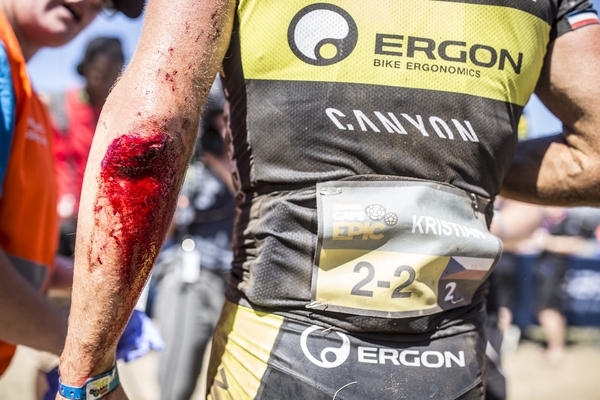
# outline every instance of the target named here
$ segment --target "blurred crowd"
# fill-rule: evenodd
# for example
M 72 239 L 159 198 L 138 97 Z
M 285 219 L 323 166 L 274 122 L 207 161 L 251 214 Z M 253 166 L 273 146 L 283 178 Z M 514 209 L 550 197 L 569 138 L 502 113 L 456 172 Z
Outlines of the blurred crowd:
M 231 181 L 227 137 L 227 104 L 217 78 L 202 114 L 197 146 L 184 183 L 172 227 L 139 308 L 145 314 L 134 317 L 123 339 L 121 358 L 127 361 L 138 357 L 150 350 L 161 350 L 159 367 L 160 399 L 165 400 L 183 400 L 191 397 L 201 370 L 203 355 L 210 339 L 224 300 L 224 290 L 232 258 L 231 239 L 235 205 L 233 185 Z M 498 198 L 491 231 L 504 242 L 504 253 L 491 278 L 488 333 L 492 347 L 487 352 L 499 370 L 503 344 L 517 341 L 529 323 L 539 324 L 545 337 L 546 349 L 544 354 L 549 364 L 559 364 L 564 354 L 570 312 L 588 316 L 591 324 L 597 324 L 600 313 L 600 289 L 578 296 L 577 284 L 583 287 L 592 279 L 600 280 L 600 210 L 592 208 L 571 208 L 541 207 Z M 79 204 L 85 168 L 102 107 L 125 64 L 125 59 L 120 40 L 114 37 L 98 37 L 89 42 L 76 69 L 83 79 L 83 86 L 60 93 L 47 93 L 41 96 L 49 110 L 55 172 L 48 171 L 46 179 L 57 181 L 56 211 L 60 221 L 59 246 L 52 272 L 55 277 L 38 288 L 52 297 L 58 316 L 68 306 Z M 52 399 L 56 392 L 57 357 L 40 356 L 40 376 L 49 378 L 39 380 L 38 398 Z M 504 382 L 496 382 L 498 399 L 505 395 Z M 584 268 L 573 268 L 579 259 L 589 261 Z M 531 272 L 531 279 L 524 283 L 523 268 Z M 533 293 L 530 301 L 524 303 L 523 291 Z M 589 307 L 575 301 L 589 299 Z M 35 340 L 23 343 L 35 348 Z M 52 351 L 49 346 L 38 346 L 41 350 Z M 9 364 L 2 365 L 0 359 L 0 374 Z M 159 327 L 156 331 L 148 317 Z

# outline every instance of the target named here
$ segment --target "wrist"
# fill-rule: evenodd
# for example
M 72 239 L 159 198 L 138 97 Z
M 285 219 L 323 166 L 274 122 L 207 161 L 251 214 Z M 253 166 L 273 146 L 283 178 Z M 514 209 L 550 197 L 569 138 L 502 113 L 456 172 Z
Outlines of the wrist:
M 61 357 L 59 366 L 60 376 L 60 381 L 65 385 L 80 387 L 89 379 L 107 372 L 111 370 L 116 363 L 116 356 L 112 353 L 114 355 L 98 360 L 94 360 L 93 356 L 80 354 L 76 357 L 71 357 L 68 349 L 65 349 Z
M 58 392 L 64 399 L 79 400 L 95 400 L 103 398 L 119 386 L 120 385 L 116 362 L 109 371 L 92 377 L 88 379 L 81 385 L 74 386 L 66 384 L 59 377 L 59 383 Z

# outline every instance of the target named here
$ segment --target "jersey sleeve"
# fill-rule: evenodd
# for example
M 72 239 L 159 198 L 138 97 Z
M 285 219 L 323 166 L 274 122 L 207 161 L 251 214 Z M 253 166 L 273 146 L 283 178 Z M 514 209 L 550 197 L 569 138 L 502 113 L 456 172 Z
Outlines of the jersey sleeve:
M 584 0 L 562 0 L 559 4 L 555 23 L 552 29 L 551 37 L 554 39 L 568 32 L 588 25 L 600 23 L 598 17 L 597 12 L 590 1 Z
M 11 70 L 5 46 L 0 41 L 0 198 L 2 197 L 4 182 L 14 133 L 16 106 L 16 98 L 11 74 Z

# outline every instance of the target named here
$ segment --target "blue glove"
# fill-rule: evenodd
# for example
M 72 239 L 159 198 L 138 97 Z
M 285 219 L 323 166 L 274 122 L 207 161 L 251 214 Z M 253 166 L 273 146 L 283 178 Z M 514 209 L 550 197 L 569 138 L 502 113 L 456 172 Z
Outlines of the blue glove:
M 128 363 L 146 354 L 151 350 L 160 351 L 164 349 L 165 345 L 157 329 L 149 317 L 143 311 L 134 310 L 130 319 L 117 346 L 117 359 L 121 359 Z
M 43 398 L 43 400 L 55 400 L 58 389 L 59 374 L 58 370 L 58 366 L 46 374 L 46 378 L 48 386 L 48 389 Z

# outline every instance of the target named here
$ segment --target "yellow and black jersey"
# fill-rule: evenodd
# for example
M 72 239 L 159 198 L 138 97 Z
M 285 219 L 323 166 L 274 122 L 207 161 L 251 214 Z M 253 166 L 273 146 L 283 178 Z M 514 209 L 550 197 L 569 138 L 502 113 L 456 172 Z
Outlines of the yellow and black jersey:
M 442 320 L 464 317 L 478 307 L 481 295 L 469 305 L 420 320 L 366 317 L 347 314 L 332 314 L 304 308 L 310 301 L 312 270 L 317 244 L 318 227 L 315 194 L 316 183 L 363 177 L 370 179 L 404 177 L 444 183 L 490 199 L 497 195 L 515 149 L 518 123 L 522 110 L 535 88 L 550 41 L 587 21 L 597 22 L 589 1 L 535 0 L 385 0 L 377 2 L 343 1 L 314 2 L 310 1 L 239 0 L 232 39 L 222 72 L 230 105 L 233 152 L 241 201 L 236 234 L 233 282 L 228 297 L 256 307 L 266 307 L 301 317 L 308 315 L 348 330 L 420 332 L 444 325 Z

